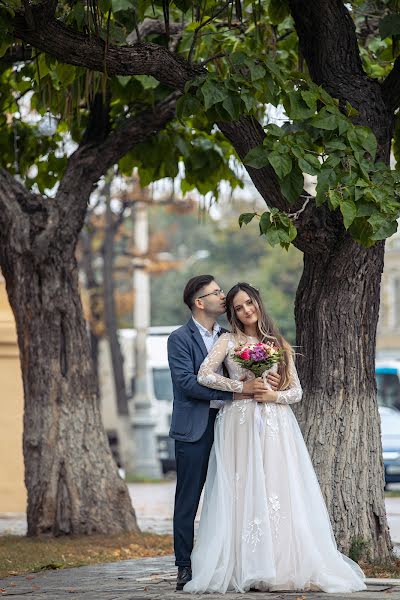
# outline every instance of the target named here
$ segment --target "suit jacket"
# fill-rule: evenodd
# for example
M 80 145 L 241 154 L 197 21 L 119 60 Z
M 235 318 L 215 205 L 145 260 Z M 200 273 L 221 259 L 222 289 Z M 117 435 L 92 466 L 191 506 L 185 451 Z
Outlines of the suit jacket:
M 207 427 L 209 412 L 209 405 L 211 400 L 233 400 L 233 392 L 214 390 L 201 385 L 197 381 L 197 374 L 202 363 L 208 353 L 201 335 L 192 318 L 186 324 L 171 333 L 168 339 L 168 359 L 172 378 L 174 398 L 171 425 L 169 436 L 177 440 L 191 442 L 199 440 Z M 227 331 L 221 328 L 221 333 Z

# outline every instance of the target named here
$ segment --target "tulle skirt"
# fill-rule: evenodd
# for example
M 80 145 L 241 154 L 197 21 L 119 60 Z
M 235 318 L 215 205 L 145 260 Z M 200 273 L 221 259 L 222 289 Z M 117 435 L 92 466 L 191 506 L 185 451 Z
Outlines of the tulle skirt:
M 317 590 L 340 593 L 351 592 L 365 589 L 364 575 L 359 566 L 337 550 L 328 514 L 310 458 L 297 422 L 289 405 L 257 404 L 249 399 L 226 404 L 217 417 L 215 427 L 215 439 L 210 458 L 203 506 L 197 538 L 192 555 L 193 578 L 183 589 L 187 592 L 247 592 L 251 587 L 264 591 L 293 590 Z

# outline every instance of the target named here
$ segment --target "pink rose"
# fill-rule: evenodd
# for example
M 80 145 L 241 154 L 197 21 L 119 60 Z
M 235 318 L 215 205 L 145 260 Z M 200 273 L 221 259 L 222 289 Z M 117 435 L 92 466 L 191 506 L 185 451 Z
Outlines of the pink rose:
M 250 360 L 251 356 L 250 355 L 250 351 L 247 349 L 245 349 L 240 355 L 241 358 L 245 360 Z

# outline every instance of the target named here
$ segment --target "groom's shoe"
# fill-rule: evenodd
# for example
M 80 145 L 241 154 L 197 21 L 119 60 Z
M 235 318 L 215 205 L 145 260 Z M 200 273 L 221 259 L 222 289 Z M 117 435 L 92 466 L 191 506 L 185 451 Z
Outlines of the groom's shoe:
M 183 590 L 184 585 L 189 582 L 192 578 L 192 572 L 191 567 L 178 567 L 178 573 L 177 577 L 176 590 L 179 591 Z

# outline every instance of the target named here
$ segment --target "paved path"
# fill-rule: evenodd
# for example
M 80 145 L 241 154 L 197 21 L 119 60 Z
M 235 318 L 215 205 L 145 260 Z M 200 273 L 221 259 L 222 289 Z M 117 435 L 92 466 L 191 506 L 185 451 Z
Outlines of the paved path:
M 28 577 L 20 576 L 0 580 L 0 588 L 1 597 L 8 597 L 21 600 L 28 598 L 30 600 L 70 600 L 74 598 L 81 600 L 194 600 L 197 596 L 175 591 L 176 570 L 174 566 L 172 557 L 162 557 L 125 561 L 114 563 L 39 573 Z M 353 595 L 345 594 L 300 593 L 275 593 L 247 592 L 244 600 L 260 600 L 264 598 L 271 600 L 342 600 L 351 598 L 353 600 L 376 600 L 381 599 L 400 600 L 400 580 L 383 583 L 376 582 L 368 585 L 368 591 L 357 593 Z M 216 594 L 200 595 L 206 600 L 238 600 L 238 593 L 229 593 L 224 595 Z

